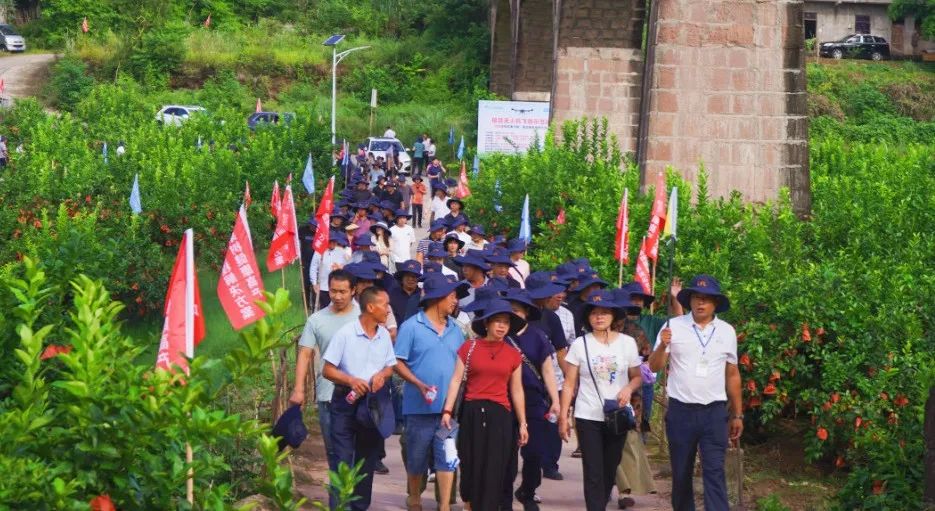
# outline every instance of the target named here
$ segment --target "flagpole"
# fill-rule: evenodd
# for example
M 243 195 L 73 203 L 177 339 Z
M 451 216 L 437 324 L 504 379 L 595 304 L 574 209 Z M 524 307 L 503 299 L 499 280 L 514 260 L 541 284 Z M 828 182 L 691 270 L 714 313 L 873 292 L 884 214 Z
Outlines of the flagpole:
M 657 251 L 657 257 L 653 261 L 651 272 L 651 294 L 653 295 L 654 299 L 650 306 L 650 310 L 651 314 L 654 313 L 655 303 L 655 290 L 656 268 L 658 256 L 658 249 Z
M 186 484 L 187 500 L 191 506 L 194 502 L 194 473 L 192 465 L 193 463 L 193 450 L 190 442 L 186 442 L 186 462 L 189 466 Z
M 668 274 L 669 272 L 667 292 L 671 292 L 672 284 L 674 275 L 673 270 L 674 257 L 676 252 L 676 246 L 677 242 L 676 238 L 673 234 L 668 241 L 672 244 L 672 248 L 669 256 L 668 267 Z M 671 313 L 667 313 L 666 328 L 669 328 L 669 321 L 671 317 Z M 669 304 L 675 298 L 669 295 Z M 667 309 L 671 306 L 667 303 Z
M 309 305 L 305 290 L 305 278 L 301 255 L 297 260 L 299 268 L 301 281 L 300 284 L 300 292 L 302 296 L 305 315 L 307 318 L 309 315 Z

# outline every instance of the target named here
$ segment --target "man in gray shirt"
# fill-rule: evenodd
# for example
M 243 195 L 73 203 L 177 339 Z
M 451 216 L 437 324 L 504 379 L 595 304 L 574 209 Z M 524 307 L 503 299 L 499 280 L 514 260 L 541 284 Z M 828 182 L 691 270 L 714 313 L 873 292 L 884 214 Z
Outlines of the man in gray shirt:
M 310 366 L 314 360 L 316 371 L 316 397 L 319 421 L 330 470 L 337 470 L 337 459 L 331 437 L 331 418 L 330 410 L 334 384 L 323 376 L 323 363 L 320 356 L 317 360 L 313 350 L 317 349 L 319 354 L 323 354 L 337 331 L 347 324 L 356 321 L 360 313 L 360 309 L 353 297 L 352 275 L 341 269 L 330 272 L 328 280 L 331 304 L 311 315 L 307 321 L 299 341 L 300 348 L 295 373 L 295 387 L 289 401 L 293 404 L 304 405 L 306 376 Z

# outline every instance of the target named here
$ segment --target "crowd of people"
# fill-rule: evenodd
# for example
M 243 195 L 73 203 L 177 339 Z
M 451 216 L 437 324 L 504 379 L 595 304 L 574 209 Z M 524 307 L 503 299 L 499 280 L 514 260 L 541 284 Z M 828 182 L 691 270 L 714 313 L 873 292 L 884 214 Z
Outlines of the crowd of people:
M 561 480 L 562 441 L 576 440 L 582 465 L 582 510 L 606 509 L 617 486 L 617 508 L 634 507 L 633 496 L 656 491 L 644 445 L 650 427 L 656 374 L 667 371 L 668 410 L 666 424 L 673 475 L 672 507 L 678 510 L 694 510 L 692 479 L 696 453 L 701 451 L 706 510 L 728 510 L 723 462 L 729 439 L 738 440 L 742 427 L 735 333 L 732 327 L 715 316 L 730 306 L 714 277 L 698 275 L 685 288 L 675 278 L 669 290 L 668 318 L 650 312 L 655 297 L 634 281 L 614 290 L 583 257 L 534 271 L 525 259 L 527 243 L 487 233 L 483 226 L 470 223 L 461 200 L 450 195 L 444 171 L 418 167 L 410 179 L 390 161 L 360 155 L 333 210 L 328 251 L 307 258 L 309 296 L 317 304 L 302 333 L 291 403 L 305 404 L 307 371 L 316 368 L 315 400 L 330 470 L 363 461 L 351 510 L 369 509 L 374 474 L 386 474 L 384 441 L 399 434 L 407 484 L 407 509 L 422 510 L 424 489 L 434 480 L 437 509 L 446 510 L 459 499 L 473 511 L 509 510 L 516 501 L 527 511 L 541 508 L 537 491 L 545 479 Z M 410 220 L 416 213 L 416 227 L 422 227 L 422 208 L 429 195 L 422 176 L 430 177 L 432 201 L 425 223 L 429 236 L 418 241 Z

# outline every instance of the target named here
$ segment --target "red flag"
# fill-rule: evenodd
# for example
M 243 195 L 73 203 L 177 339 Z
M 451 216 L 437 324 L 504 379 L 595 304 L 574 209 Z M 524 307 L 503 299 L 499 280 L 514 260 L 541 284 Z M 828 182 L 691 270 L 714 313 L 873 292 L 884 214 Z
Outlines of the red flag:
M 0 94 L 4 93 L 5 85 L 4 81 L 1 77 L 0 80 Z
M 313 250 L 322 255 L 327 249 L 329 243 L 330 231 L 330 215 L 333 209 L 333 200 L 334 178 L 332 175 L 329 181 L 316 214 L 317 227 L 313 241 Z
M 89 30 L 89 26 L 87 18 L 85 16 L 82 22 L 81 27 L 83 33 L 87 33 Z
M 641 246 L 636 264 L 635 280 L 641 284 L 645 293 L 652 294 L 651 281 L 647 248 L 648 239 L 644 237 Z
M 249 208 L 252 202 L 252 199 L 250 191 L 249 182 L 245 180 L 245 186 L 244 201 L 245 207 Z
M 258 113 L 262 112 L 262 107 L 260 98 L 257 98 L 256 109 L 256 113 Z
M 618 214 L 616 222 L 615 251 L 615 260 L 623 264 L 629 264 L 629 241 L 628 218 L 628 189 L 625 188 L 618 210 Z
M 281 200 L 279 187 L 277 179 L 274 183 L 274 185 L 272 193 L 270 209 L 273 216 L 278 220 L 279 215 L 281 207 Z
M 211 14 L 209 12 L 209 14 L 202 25 L 206 28 L 209 28 L 211 24 Z
M 263 294 L 264 287 L 255 256 L 245 208 L 242 204 L 238 213 L 225 256 L 217 289 L 219 300 L 234 329 L 238 330 L 263 317 L 266 313 L 254 302 L 266 300 Z
M 556 218 L 555 223 L 558 225 L 564 225 L 566 221 L 565 212 L 564 208 L 561 208 Z
M 275 231 L 267 257 L 267 266 L 269 271 L 275 271 L 293 262 L 299 256 L 298 245 L 297 225 L 292 194 L 291 185 L 287 185 L 284 193 Z
M 647 250 L 647 256 L 654 261 L 657 261 L 658 251 L 658 242 L 666 221 L 666 186 L 664 173 L 660 171 L 657 175 L 657 182 L 655 188 L 655 196 L 652 208 L 651 219 L 646 239 L 648 243 Z
M 472 195 L 469 187 L 465 161 L 461 160 L 460 175 L 456 193 L 457 198 L 462 199 Z
M 194 267 L 193 238 L 192 230 L 188 228 L 185 232 L 169 282 L 164 312 L 165 319 L 155 367 L 170 370 L 174 366 L 178 366 L 188 373 L 188 359 L 194 357 L 194 348 L 205 336 L 204 320 L 201 307 L 200 293 Z

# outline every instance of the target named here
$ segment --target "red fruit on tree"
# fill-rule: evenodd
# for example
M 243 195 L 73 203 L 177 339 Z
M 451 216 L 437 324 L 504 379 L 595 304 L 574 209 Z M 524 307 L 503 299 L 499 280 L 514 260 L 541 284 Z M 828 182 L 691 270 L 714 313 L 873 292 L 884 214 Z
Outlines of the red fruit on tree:
M 811 340 L 811 335 L 808 324 L 806 321 L 802 326 L 801 337 L 804 342 L 810 342 Z
M 828 436 L 828 432 L 825 428 L 821 427 L 819 427 L 816 432 L 816 436 L 820 439 L 819 440 L 823 441 L 827 440 Z
M 749 401 L 749 406 L 752 408 L 756 408 L 760 406 L 761 406 L 761 399 L 757 396 L 752 396 Z
M 879 395 L 880 398 L 885 401 L 888 401 L 889 399 L 888 393 L 884 391 L 882 391 Z
M 739 358 L 739 362 L 742 367 L 747 370 L 753 369 L 752 368 L 752 363 L 750 358 L 748 354 L 744 353 Z
M 860 427 L 863 422 L 862 418 L 859 416 L 857 416 L 854 422 L 855 430 L 860 428 Z
M 840 400 L 840 396 L 838 392 L 833 392 L 831 395 L 831 402 L 836 404 Z
M 843 468 L 846 464 L 844 457 L 840 455 L 836 457 L 835 463 L 835 467 L 839 468 Z
M 821 336 L 825 335 L 826 332 L 824 328 L 823 327 L 819 327 L 816 331 L 816 335 Z
M 905 395 L 901 394 L 900 394 L 896 396 L 896 397 L 893 401 L 893 402 L 896 406 L 901 407 L 905 406 L 909 404 L 909 400 L 908 399 Z
M 872 493 L 875 495 L 879 495 L 884 492 L 885 482 L 881 480 L 874 480 L 872 484 Z
M 781 376 L 781 373 L 777 370 L 773 370 L 769 378 L 769 382 L 774 382 L 780 380 Z
M 746 386 L 747 390 L 751 392 L 756 392 L 757 388 L 756 382 L 751 379 L 747 381 Z
M 825 402 L 822 406 L 823 411 L 827 411 L 826 412 L 831 410 L 833 406 L 831 402 L 829 401 L 830 402 Z
M 90 501 L 90 505 L 91 511 L 116 511 L 115 507 L 109 496 L 105 494 L 106 495 L 100 495 L 94 498 Z
M 777 390 L 774 384 L 772 383 L 768 383 L 764 388 L 763 394 L 769 396 L 775 395 Z

